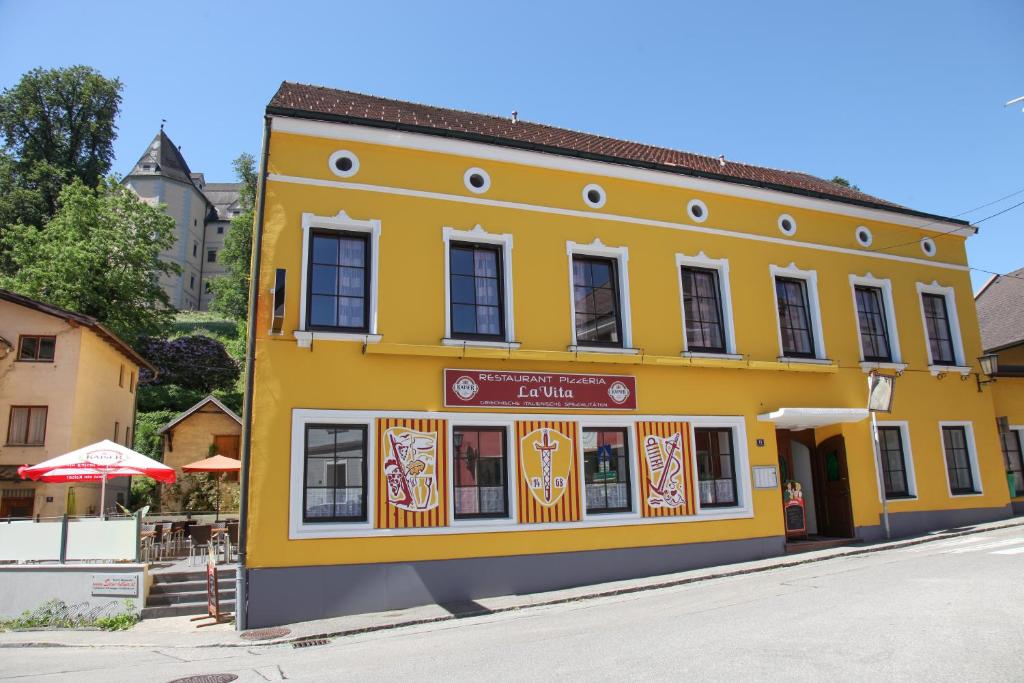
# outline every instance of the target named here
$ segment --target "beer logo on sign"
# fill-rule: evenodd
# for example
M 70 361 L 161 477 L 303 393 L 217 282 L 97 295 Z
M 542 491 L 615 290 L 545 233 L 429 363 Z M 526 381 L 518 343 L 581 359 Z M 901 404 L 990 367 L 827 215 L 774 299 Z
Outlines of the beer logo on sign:
M 439 505 L 439 494 L 437 488 L 437 432 L 421 432 L 402 427 L 391 427 L 384 431 L 384 474 L 387 486 L 388 502 L 401 509 L 414 512 L 431 510 Z
M 622 404 L 630 397 L 630 391 L 626 384 L 621 381 L 616 381 L 608 388 L 607 393 L 610 399 L 617 404 Z
M 119 464 L 124 458 L 122 454 L 113 450 L 106 450 L 102 449 L 88 452 L 83 459 L 85 463 L 99 467 L 112 467 Z
M 568 487 L 568 482 L 572 460 L 573 446 L 571 439 L 557 430 L 549 428 L 540 428 L 525 435 L 520 442 L 520 452 L 522 475 L 533 498 L 542 506 L 551 507 L 558 502 Z
M 471 377 L 463 375 L 458 378 L 452 385 L 453 392 L 462 400 L 467 401 L 475 397 L 479 390 L 479 386 Z
M 681 433 L 677 432 L 665 438 L 654 435 L 647 436 L 644 440 L 643 448 L 650 477 L 650 492 L 647 503 L 653 508 L 679 508 L 686 504 L 684 490 L 685 491 L 682 437 Z

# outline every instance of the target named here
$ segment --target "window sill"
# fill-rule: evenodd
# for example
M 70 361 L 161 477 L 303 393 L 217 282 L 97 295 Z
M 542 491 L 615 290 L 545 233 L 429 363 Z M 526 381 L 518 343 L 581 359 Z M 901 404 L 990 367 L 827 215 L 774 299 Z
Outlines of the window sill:
M 776 359 L 780 363 L 802 364 L 823 365 L 833 365 L 833 361 L 830 359 L 797 357 L 780 356 Z
M 898 496 L 887 496 L 885 500 L 890 503 L 896 503 L 904 501 L 918 501 L 918 495 L 900 495 Z
M 984 495 L 984 493 L 980 491 L 974 491 L 970 492 L 961 492 L 957 493 L 951 492 L 949 496 L 952 498 L 979 497 Z
M 10 448 L 41 448 L 45 447 L 45 443 L 31 444 L 5 443 L 4 446 Z
M 460 347 L 494 348 L 505 349 L 519 349 L 522 343 L 514 342 L 494 341 L 450 338 L 444 338 L 440 341 L 443 346 Z
M 293 333 L 299 348 L 311 348 L 313 340 L 322 341 L 336 341 L 357 342 L 367 344 L 379 343 L 382 339 L 381 334 L 357 333 L 345 333 L 314 331 L 296 331 Z
M 686 358 L 703 359 L 736 360 L 742 360 L 743 356 L 738 354 L 728 353 L 698 352 L 682 351 L 681 356 Z
M 868 373 L 874 370 L 886 369 L 887 370 L 894 370 L 901 373 L 909 366 L 905 363 L 873 361 L 863 361 L 859 363 L 861 368 L 864 373 Z
M 568 351 L 575 353 L 604 353 L 626 355 L 636 355 L 640 353 L 640 349 L 635 348 L 623 347 L 590 346 L 577 344 L 568 346 Z
M 972 368 L 968 366 L 929 365 L 928 368 L 931 374 L 934 376 L 942 375 L 952 373 L 958 373 L 962 376 L 968 376 L 972 370 Z

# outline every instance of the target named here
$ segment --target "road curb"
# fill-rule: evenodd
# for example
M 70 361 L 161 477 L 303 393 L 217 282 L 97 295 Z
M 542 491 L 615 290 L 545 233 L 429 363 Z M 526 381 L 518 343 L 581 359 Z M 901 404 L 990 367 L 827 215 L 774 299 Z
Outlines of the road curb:
M 798 559 L 786 559 L 799 556 L 780 556 L 776 562 L 759 566 L 728 569 L 698 576 L 685 577 L 637 586 L 628 586 L 579 595 L 489 609 L 462 615 L 452 614 L 426 618 L 401 620 L 393 622 L 262 641 L 231 641 L 191 645 L 98 643 L 80 644 L 39 641 L 16 643 L 0 643 L 0 648 L 73 648 L 174 649 L 241 648 L 262 647 L 300 643 L 313 640 L 331 639 L 450 621 L 471 617 L 504 613 L 638 593 L 719 579 L 762 573 L 786 567 L 806 565 L 835 559 L 899 549 L 943 540 L 1015 527 L 1024 526 L 1024 518 L 1012 518 L 1000 524 L 983 528 L 971 528 L 934 533 L 927 536 L 848 547 L 831 553 Z

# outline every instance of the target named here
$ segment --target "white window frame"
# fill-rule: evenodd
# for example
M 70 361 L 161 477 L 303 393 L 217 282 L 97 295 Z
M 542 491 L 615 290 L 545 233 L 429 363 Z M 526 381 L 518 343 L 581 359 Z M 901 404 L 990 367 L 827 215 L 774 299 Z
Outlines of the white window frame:
M 976 448 L 972 421 L 940 421 L 938 425 L 939 429 L 939 449 L 942 459 L 941 464 L 946 481 L 946 494 L 952 499 L 982 496 L 984 492 Z M 963 427 L 966 439 L 974 491 L 970 493 L 952 494 L 945 450 L 943 432 L 943 427 Z
M 738 359 L 742 356 L 737 356 L 729 274 L 729 263 L 727 258 L 715 259 L 707 257 L 702 250 L 694 257 L 678 252 L 675 257 L 676 271 L 676 278 L 679 289 L 682 325 L 683 356 Z M 681 271 L 684 266 L 718 271 L 719 295 L 721 301 L 726 350 L 724 354 L 718 353 L 689 352 L 686 331 L 686 319 L 685 296 L 683 288 Z
M 374 530 L 374 516 L 376 508 L 376 438 L 374 420 L 367 416 L 354 416 L 348 412 L 299 409 L 292 409 L 289 514 L 289 539 L 320 538 L 333 535 L 344 535 L 353 531 Z M 357 522 L 308 522 L 304 520 L 303 506 L 305 482 L 305 436 L 307 424 L 330 424 L 366 426 L 366 472 L 365 485 L 366 520 Z
M 364 220 L 353 219 L 342 209 L 336 216 L 318 216 L 307 212 L 302 214 L 301 226 L 302 232 L 302 253 L 299 322 L 299 329 L 293 332 L 299 347 L 310 348 L 313 340 L 350 341 L 365 343 L 376 343 L 382 340 L 378 328 L 378 300 L 381 221 L 376 219 Z M 311 246 L 310 233 L 315 229 L 362 233 L 369 235 L 370 241 L 370 262 L 366 265 L 371 268 L 368 298 L 368 333 L 356 333 L 313 331 L 307 329 L 307 302 L 309 255 Z
M 820 304 L 818 295 L 817 274 L 816 270 L 802 270 L 792 262 L 787 266 L 770 265 L 771 285 L 771 295 L 776 316 L 776 328 L 779 353 L 778 360 L 783 362 L 820 364 L 831 362 L 826 355 Z M 781 321 L 779 313 L 776 280 L 780 277 L 804 280 L 807 291 L 809 310 L 814 337 L 815 357 L 811 358 L 790 357 L 785 355 L 781 333 Z
M 468 231 L 445 226 L 442 230 L 444 250 L 444 276 L 445 332 L 442 344 L 447 346 L 484 347 L 517 349 L 521 344 L 515 341 L 512 260 L 513 236 L 507 233 L 489 233 L 479 224 Z M 505 337 L 504 341 L 496 341 L 452 338 L 450 250 L 452 241 L 493 245 L 501 247 L 503 286 Z
M 876 422 L 879 429 L 886 427 L 895 427 L 899 429 L 903 450 L 904 464 L 907 480 L 908 496 L 892 498 L 886 498 L 890 503 L 898 503 L 902 501 L 914 500 L 918 499 L 918 492 L 911 445 L 909 426 L 909 422 L 904 420 L 887 420 Z M 879 460 L 881 453 L 875 459 L 876 481 L 878 482 L 879 500 L 881 502 L 885 493 L 882 474 L 879 470 L 880 464 Z M 881 447 L 879 442 L 879 451 Z
M 744 418 L 698 417 L 690 420 L 691 467 L 694 487 L 690 493 L 694 498 L 696 516 L 707 519 L 716 517 L 733 518 L 737 512 L 744 514 L 752 514 L 752 494 L 751 469 L 747 447 Z M 704 510 L 701 504 L 699 485 L 699 478 L 695 432 L 697 428 L 728 429 L 732 431 L 737 504 L 733 506 L 714 507 Z
M 627 427 L 633 442 L 631 449 L 633 512 L 585 516 L 585 484 L 579 469 L 581 520 L 540 524 L 518 523 L 517 498 L 519 454 L 514 432 L 515 420 L 534 418 L 533 414 L 437 412 L 292 409 L 289 497 L 289 539 L 407 536 L 434 536 L 483 532 L 530 532 L 543 530 L 696 523 L 713 520 L 753 518 L 751 471 L 744 417 L 738 416 L 544 414 L 546 420 L 578 422 L 579 427 Z M 455 424 L 467 426 L 504 426 L 508 429 L 509 449 L 509 519 L 454 520 L 454 475 L 449 480 L 449 525 L 442 527 L 394 529 L 375 529 L 376 495 L 379 474 L 376 449 L 376 420 L 383 418 L 443 419 L 447 421 L 449 440 Z M 642 517 L 638 492 L 640 460 L 636 424 L 642 421 L 688 422 L 690 443 L 694 442 L 694 428 L 729 428 L 733 431 L 738 506 L 701 510 L 697 485 L 687 494 L 695 497 L 695 515 L 646 518 Z M 310 423 L 366 426 L 367 432 L 367 522 L 304 522 L 302 517 L 305 453 L 305 425 Z M 448 459 L 450 473 L 454 471 L 454 451 L 449 447 Z M 690 465 L 696 482 L 696 451 L 694 447 Z M 582 447 L 582 433 L 577 433 L 577 444 Z M 582 468 L 583 457 L 580 451 L 577 467 Z
M 958 372 L 965 376 L 971 372 L 971 367 L 966 365 L 961 330 L 956 303 L 955 288 L 940 285 L 936 280 L 931 283 L 916 282 L 916 288 L 929 370 L 934 375 L 944 374 L 948 372 Z M 936 365 L 933 360 L 923 303 L 923 294 L 931 294 L 944 296 L 955 360 L 955 366 Z
M 1024 425 L 1008 425 L 1008 431 L 1017 433 L 1018 442 L 1023 450 L 1024 448 Z M 1000 454 L 1002 454 L 1002 438 L 1000 434 Z M 1012 501 L 1022 496 L 1011 496 L 1011 501 Z M 1005 473 L 1005 470 L 1006 463 L 1004 461 L 1003 465 Z M 1022 460 L 1024 460 L 1024 453 L 1022 453 Z
M 514 526 L 518 525 L 517 492 L 518 455 L 515 440 L 515 417 L 506 415 L 480 415 L 467 413 L 447 417 L 448 468 L 451 489 L 448 493 L 448 517 L 450 527 L 468 530 L 476 528 L 490 528 L 496 526 Z M 506 451 L 506 473 L 507 517 L 497 517 L 470 519 L 455 519 L 455 459 L 454 430 L 455 426 L 464 427 L 500 427 L 505 429 Z
M 639 354 L 639 349 L 633 347 L 631 324 L 630 292 L 628 272 L 628 247 L 611 247 L 603 244 L 598 237 L 593 242 L 586 244 L 570 241 L 566 241 L 570 306 L 571 344 L 568 350 L 574 352 L 586 352 L 632 354 Z M 576 313 L 575 304 L 573 268 L 573 255 L 596 256 L 617 260 L 618 297 L 620 309 L 619 313 L 622 329 L 623 344 L 621 348 L 611 347 L 582 345 L 578 343 L 575 320 Z
M 605 419 L 592 420 L 584 415 L 576 421 L 578 429 L 576 436 L 578 455 L 577 472 L 580 494 L 580 514 L 581 522 L 591 518 L 603 520 L 642 519 L 639 503 L 639 476 L 638 472 L 639 460 L 639 450 L 637 446 L 637 431 L 635 421 L 623 420 L 619 423 Z M 588 514 L 587 507 L 583 436 L 584 429 L 625 429 L 627 434 L 627 459 L 630 469 L 630 491 L 631 509 L 628 511 Z
M 870 271 L 862 276 L 850 274 L 849 278 L 854 318 L 857 334 L 858 347 L 860 351 L 860 366 L 864 372 L 869 372 L 874 369 L 891 369 L 902 371 L 907 367 L 902 358 L 893 298 L 891 280 L 884 278 L 876 278 Z M 856 291 L 857 286 L 871 287 L 878 289 L 882 292 L 882 302 L 884 307 L 885 319 L 890 347 L 891 362 L 866 361 L 863 347 L 862 332 L 859 320 Z

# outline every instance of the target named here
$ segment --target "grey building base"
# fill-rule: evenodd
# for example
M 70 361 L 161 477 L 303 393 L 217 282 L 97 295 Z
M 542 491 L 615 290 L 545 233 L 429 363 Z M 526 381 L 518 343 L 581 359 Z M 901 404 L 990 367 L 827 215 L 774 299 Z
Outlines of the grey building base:
M 1013 515 L 1024 515 L 1024 502 L 1012 502 L 1011 504 L 1012 510 Z
M 889 514 L 891 534 L 892 538 L 902 538 L 941 529 L 949 529 L 1005 519 L 1010 517 L 1017 511 L 1008 505 L 1003 507 L 902 512 Z M 857 527 L 855 535 L 866 541 L 874 541 L 884 539 L 884 528 L 879 515 L 879 525 Z
M 578 552 L 411 562 L 248 569 L 248 629 L 354 614 L 401 609 L 430 604 L 455 603 L 496 596 L 542 592 L 604 582 L 665 574 L 710 566 L 774 557 L 784 553 L 785 539 L 781 535 L 753 539 Z

